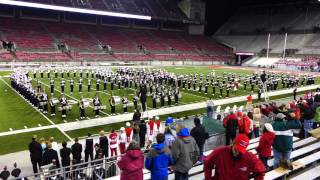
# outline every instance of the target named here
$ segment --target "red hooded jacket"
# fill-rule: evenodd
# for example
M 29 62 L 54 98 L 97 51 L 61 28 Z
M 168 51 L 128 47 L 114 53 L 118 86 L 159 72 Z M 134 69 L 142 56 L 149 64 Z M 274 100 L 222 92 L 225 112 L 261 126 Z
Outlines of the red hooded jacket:
M 143 171 L 144 161 L 144 157 L 141 151 L 142 150 L 128 150 L 126 153 L 120 160 L 117 164 L 121 171 L 120 180 L 143 180 Z
M 263 180 L 266 170 L 263 164 L 253 153 L 247 152 L 241 155 L 239 159 L 234 159 L 231 150 L 231 146 L 224 146 L 214 150 L 209 156 L 205 157 L 204 162 L 204 166 L 205 180 L 248 180 L 251 173 L 252 173 L 255 180 Z M 215 169 L 214 176 L 212 176 L 212 169 Z
M 272 132 L 264 132 L 261 137 L 259 143 L 258 147 L 256 149 L 258 155 L 262 157 L 269 157 L 271 156 L 272 146 L 275 138 L 275 134 Z

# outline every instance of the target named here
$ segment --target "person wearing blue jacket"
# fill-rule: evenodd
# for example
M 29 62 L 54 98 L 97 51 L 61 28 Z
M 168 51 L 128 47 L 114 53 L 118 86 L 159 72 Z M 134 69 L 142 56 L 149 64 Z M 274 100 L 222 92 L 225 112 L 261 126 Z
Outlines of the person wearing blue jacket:
M 151 171 L 151 180 L 167 180 L 168 178 L 168 167 L 173 164 L 173 160 L 170 149 L 164 144 L 165 139 L 165 135 L 161 133 L 160 133 L 156 135 L 157 144 L 152 145 L 151 149 L 150 150 L 146 157 L 145 163 L 145 167 L 149 170 Z

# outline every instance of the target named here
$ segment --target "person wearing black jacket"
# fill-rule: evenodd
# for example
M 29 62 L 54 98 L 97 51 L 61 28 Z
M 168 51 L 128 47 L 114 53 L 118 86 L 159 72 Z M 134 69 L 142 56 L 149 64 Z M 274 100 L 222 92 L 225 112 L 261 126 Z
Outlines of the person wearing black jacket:
M 141 117 L 141 113 L 140 113 L 139 109 L 135 109 L 134 111 L 133 118 L 132 120 L 137 123 L 139 122 Z
M 93 142 L 93 138 L 92 140 L 91 135 L 92 134 L 88 133 L 88 138 L 86 139 L 85 148 L 85 152 L 84 150 L 85 154 L 85 162 L 88 162 L 90 156 L 90 158 L 91 162 L 93 159 L 93 144 L 94 146 Z
M 40 143 L 38 142 L 37 141 L 37 136 L 34 135 L 32 139 L 32 141 L 29 145 L 29 149 L 31 160 L 31 161 L 33 168 L 33 172 L 36 173 L 38 172 L 38 167 L 39 165 L 39 169 L 42 164 L 41 165 L 42 159 L 42 148 Z
M 109 145 L 108 139 L 105 135 L 105 133 L 106 132 L 102 131 L 101 130 L 99 140 L 99 144 L 103 154 L 102 157 L 106 157 L 107 159 L 108 155 L 108 150 L 109 148 L 108 143 Z
M 74 162 L 77 164 L 78 162 L 79 164 L 81 160 L 82 146 L 78 141 L 78 138 L 75 138 L 75 143 L 71 146 L 71 150 Z
M 140 148 L 146 147 L 145 146 L 145 138 L 147 130 L 147 128 L 144 120 L 141 120 L 141 122 L 139 126 L 139 134 L 140 144 Z
M 70 166 L 70 159 L 71 149 L 67 147 L 67 143 L 65 142 L 66 141 L 62 142 L 62 147 L 64 148 L 60 149 L 60 155 L 61 159 L 62 167 Z
M 50 144 L 48 144 L 48 146 L 43 155 L 43 165 L 47 165 L 51 163 L 53 163 L 58 169 L 60 166 L 60 165 L 57 151 L 56 151 L 52 149 L 52 145 Z
M 204 146 L 206 139 L 210 138 L 209 137 L 209 135 L 207 131 L 206 131 L 204 126 L 200 123 L 200 119 L 197 117 L 195 118 L 194 119 L 194 123 L 195 127 L 191 129 L 191 135 L 195 140 L 198 146 L 200 153 L 200 159 L 198 160 L 202 161 L 203 158 Z

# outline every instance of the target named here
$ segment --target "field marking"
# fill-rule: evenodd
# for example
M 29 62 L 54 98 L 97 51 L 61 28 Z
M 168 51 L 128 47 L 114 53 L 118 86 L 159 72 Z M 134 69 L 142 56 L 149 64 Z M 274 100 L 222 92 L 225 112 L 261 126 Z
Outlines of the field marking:
M 54 90 L 69 97 L 70 98 L 76 100 L 78 103 L 79 101 L 80 100 L 74 97 L 69 95 L 70 94 L 64 93 L 63 93 L 59 90 L 57 89 L 59 88 L 54 88 Z M 39 82 L 44 85 L 49 88 L 51 87 L 45 83 L 41 81 Z M 111 115 L 102 111 L 100 111 L 101 113 L 109 116 Z M 89 107 L 93 109 L 94 109 L 94 107 L 90 105 Z M 34 79 L 33 81 L 35 81 Z
M 71 137 L 67 134 L 59 127 L 45 115 L 38 109 L 34 106 L 30 106 L 32 107 L 38 112 L 50 123 L 54 126 L 63 134 L 70 140 L 73 141 Z M 1 81 L 2 81 L 12 90 L 22 98 L 25 100 L 25 98 L 19 93 L 14 89 L 1 77 L 0 76 Z M 35 128 L 31 128 L 29 129 L 33 129 Z M 45 125 L 44 127 L 46 127 Z

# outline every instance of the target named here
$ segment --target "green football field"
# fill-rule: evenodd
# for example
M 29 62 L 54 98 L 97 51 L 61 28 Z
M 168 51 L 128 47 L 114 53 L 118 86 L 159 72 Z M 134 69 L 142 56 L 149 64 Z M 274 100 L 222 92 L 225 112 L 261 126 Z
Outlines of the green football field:
M 10 87 L 10 81 L 7 76 L 10 72 L 0 72 L 0 128 L 0 133 L 43 126 L 51 125 L 51 121 L 55 124 L 76 121 L 79 119 L 79 109 L 78 105 L 74 105 L 71 111 L 69 111 L 66 119 L 62 119 L 60 111 L 56 116 L 52 117 L 48 115 L 45 117 L 37 111 L 14 91 Z M 38 134 L 39 137 L 44 136 L 55 136 L 59 141 L 68 139 L 65 135 L 57 129 L 55 128 L 48 130 L 43 130 L 6 136 L 0 136 L 0 142 L 8 142 L 7 144 L 12 146 L 14 148 L 8 149 L 4 149 L 0 148 L 0 154 L 8 153 L 26 149 L 32 134 Z M 65 73 L 65 78 L 66 83 L 65 88 L 65 94 L 68 100 L 73 100 L 78 101 L 82 95 L 85 98 L 93 98 L 96 92 L 95 89 L 95 81 L 92 80 L 90 93 L 87 90 L 87 79 L 83 78 L 83 92 L 79 94 L 78 89 L 79 73 L 75 79 L 74 94 L 70 93 L 69 83 Z M 182 94 L 182 98 L 179 101 L 179 105 L 187 104 L 204 101 L 213 96 L 212 95 L 212 88 L 208 87 L 209 93 L 207 94 L 201 92 L 190 90 L 181 90 Z M 162 69 L 179 74 L 188 74 L 193 73 L 208 75 L 214 70 L 206 66 L 176 66 L 174 67 L 162 67 Z M 102 130 L 109 131 L 113 128 L 118 129 L 125 124 L 123 123 L 112 124 L 69 131 L 64 133 L 73 138 L 75 137 L 84 136 L 89 132 L 95 134 Z M 102 91 L 98 92 L 100 98 L 103 104 L 107 106 L 106 110 L 100 113 L 101 117 L 110 116 L 110 109 L 108 101 L 110 97 L 110 85 L 109 83 L 106 92 Z M 220 68 L 218 69 L 214 69 L 216 75 L 222 75 L 222 73 L 232 73 L 245 75 L 252 74 L 253 70 L 247 70 L 224 68 Z M 112 95 L 123 97 L 121 96 L 126 96 L 130 102 L 134 95 L 135 89 L 119 89 L 116 84 Z M 206 109 L 201 109 L 185 112 L 181 112 L 173 114 L 161 116 L 161 120 L 169 116 L 176 117 L 182 117 L 188 115 L 192 115 L 204 113 Z M 49 95 L 50 90 L 49 85 L 49 80 L 46 73 L 44 73 L 44 78 L 40 78 L 40 74 L 36 75 L 42 83 L 42 86 Z M 61 94 L 60 89 L 60 72 L 58 77 L 55 81 L 55 97 L 60 97 Z M 94 117 L 93 107 L 86 108 L 86 114 L 90 120 Z M 249 91 L 245 92 L 240 88 L 237 95 L 245 95 L 249 93 Z M 116 113 L 122 113 L 122 106 L 120 104 L 116 108 Z M 149 111 L 152 104 L 150 96 L 147 102 L 148 109 Z M 15 138 L 20 138 L 19 143 L 14 142 Z M 237 96 L 231 92 L 230 92 L 230 97 Z M 33 86 L 36 87 L 36 81 L 33 80 Z M 100 89 L 103 89 L 103 83 L 100 83 Z M 133 111 L 133 107 L 129 107 L 129 112 Z M 69 77 L 74 77 L 71 72 Z M 53 77 L 54 73 L 51 73 L 51 77 Z M 219 97 L 213 97 L 215 99 L 219 99 Z M 319 82 L 319 78 L 317 78 L 317 83 Z M 28 74 L 32 77 L 32 73 Z M 157 107 L 160 107 L 159 102 Z

